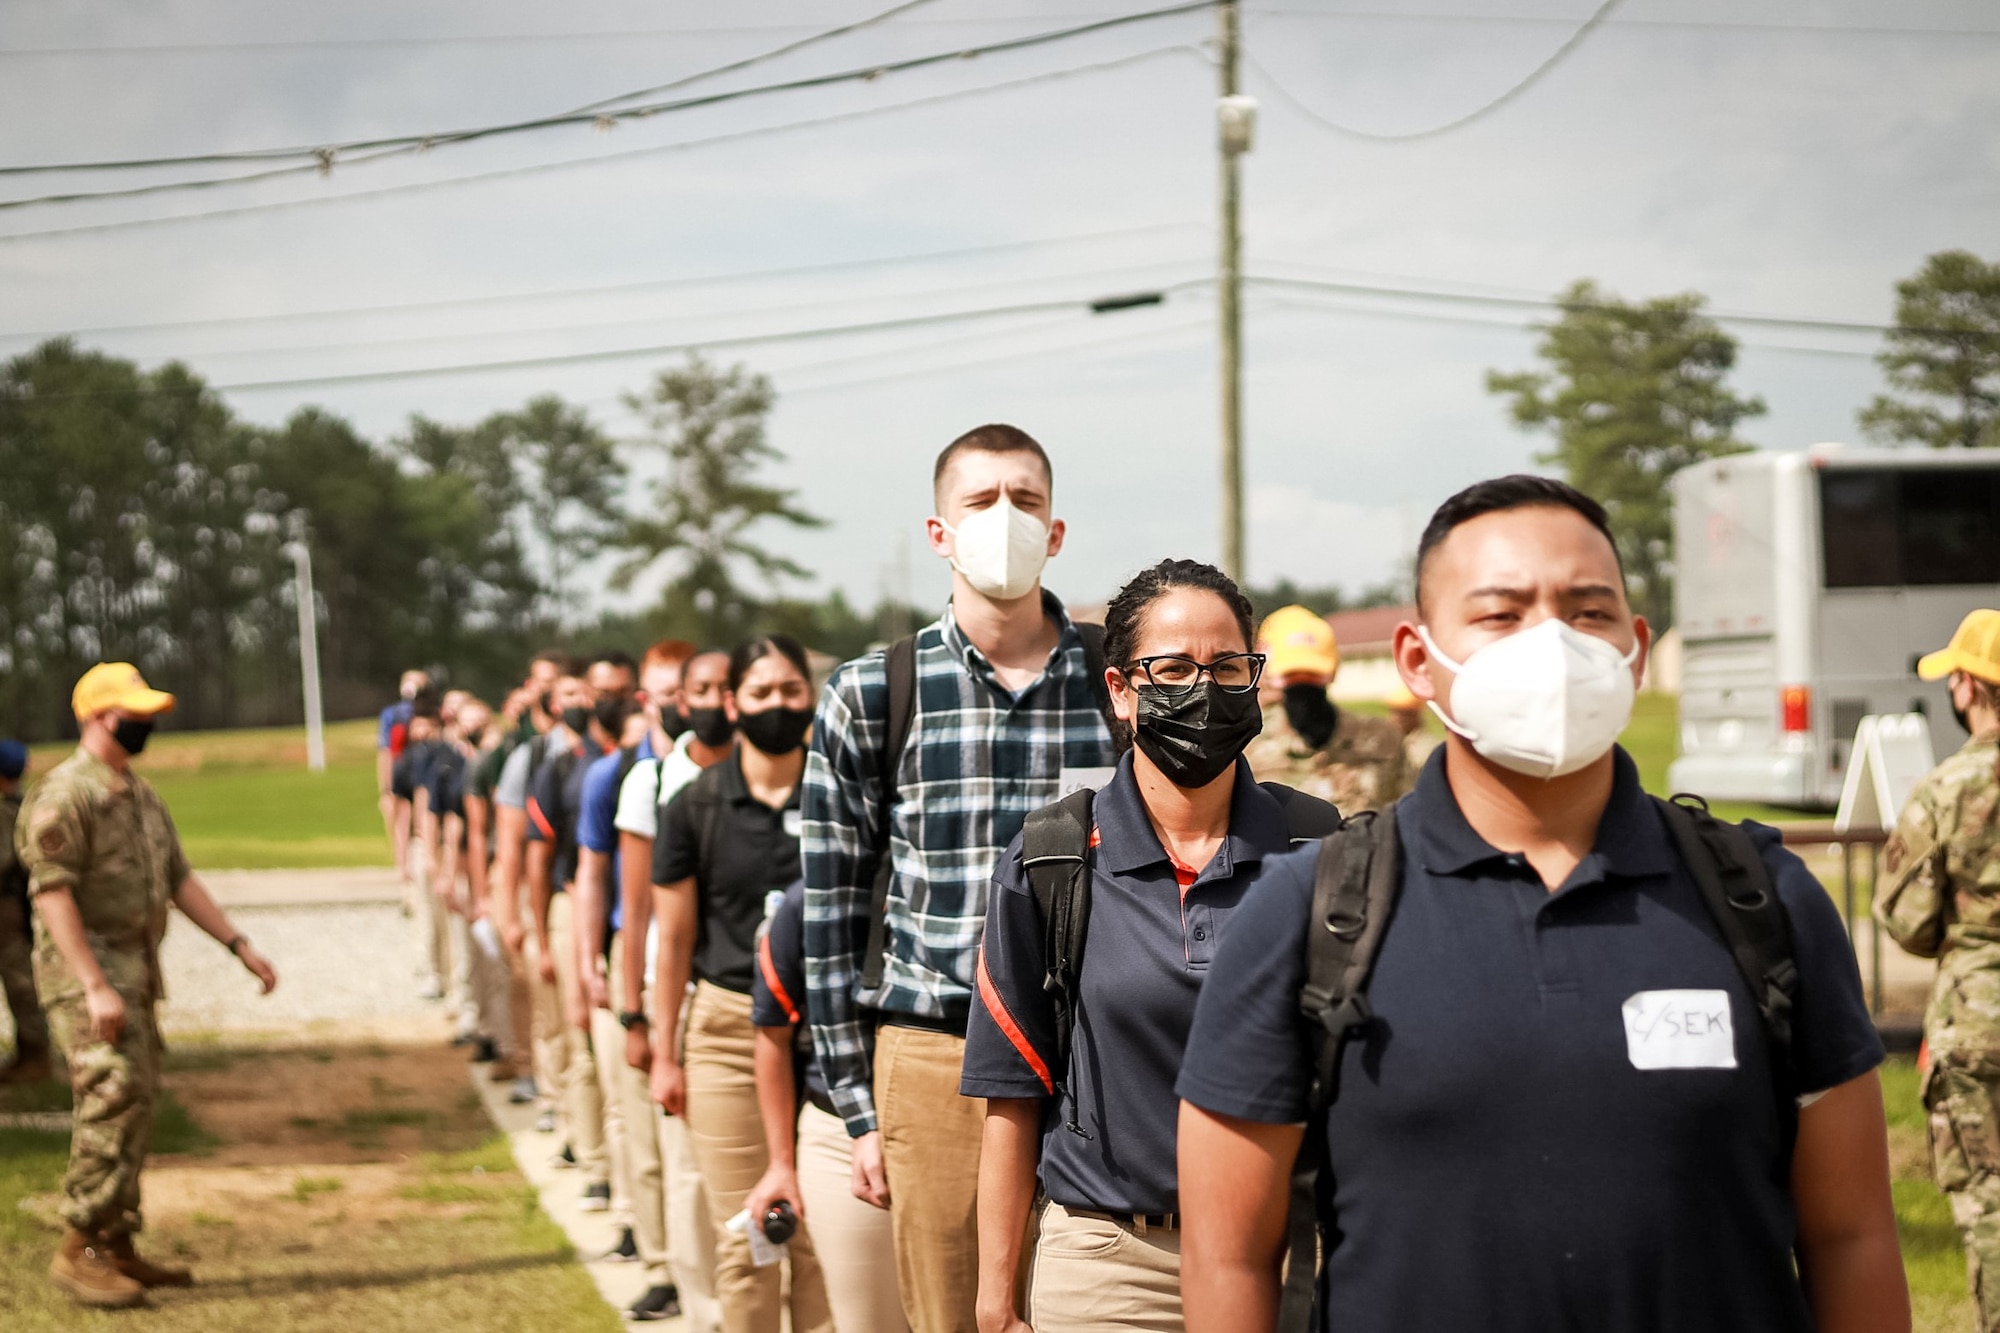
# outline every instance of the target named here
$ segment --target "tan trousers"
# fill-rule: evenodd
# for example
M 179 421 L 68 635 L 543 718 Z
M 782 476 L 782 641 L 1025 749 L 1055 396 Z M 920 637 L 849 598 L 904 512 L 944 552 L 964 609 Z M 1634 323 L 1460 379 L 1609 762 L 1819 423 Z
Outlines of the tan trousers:
M 412 838 L 409 845 L 409 861 L 413 885 L 410 903 L 423 955 L 424 976 L 443 993 L 450 982 L 450 957 L 447 919 L 449 914 L 437 896 L 435 879 L 442 874 L 442 868 L 433 865 L 426 846 L 421 839 Z
M 878 1030 L 874 1074 L 874 1090 L 892 1209 L 898 1281 L 908 1322 L 920 1333 L 976 1333 L 975 1311 L 978 1280 L 976 1203 L 980 1145 L 985 1113 L 985 1099 L 961 1097 L 958 1090 L 966 1042 L 961 1037 L 898 1026 L 883 1026 Z
M 842 1333 L 909 1333 L 897 1282 L 891 1215 L 855 1197 L 852 1188 L 852 1142 L 841 1119 L 807 1103 L 800 1113 L 797 1146 L 797 1177 L 806 1220 L 821 1267 L 834 1325 Z
M 769 1159 L 755 1090 L 750 997 L 700 982 L 696 988 L 685 1044 L 688 1133 L 708 1197 L 716 1248 L 715 1285 L 726 1333 L 780 1333 L 786 1305 L 780 1265 L 754 1266 L 747 1237 L 725 1229 L 727 1220 L 742 1209 L 748 1194 L 767 1168 Z M 789 1308 L 791 1333 L 832 1333 L 833 1325 L 811 1236 L 802 1228 L 789 1244 L 791 1277 Z
M 1060 1205 L 1049 1201 L 1042 1212 L 1029 1281 L 1028 1319 L 1037 1333 L 1104 1333 L 1111 1330 L 1140 1330 L 1144 1333 L 1182 1333 L 1184 1326 L 1180 1288 L 1180 1231 L 1152 1229 L 1142 1236 L 1114 1221 L 1073 1214 Z
M 604 1136 L 604 1106 L 597 1082 L 588 1035 L 567 1022 L 561 997 L 574 993 L 577 968 L 572 929 L 573 903 L 569 892 L 554 894 L 549 907 L 548 935 L 556 973 L 557 1019 L 564 1046 L 558 1067 L 561 1102 L 565 1113 L 567 1138 L 586 1186 L 611 1180 Z
M 465 933 L 468 942 L 477 1031 L 492 1041 L 500 1058 L 509 1062 L 518 1061 L 524 1053 L 522 1045 L 517 1043 L 512 1008 L 512 981 L 509 962 L 497 929 L 488 917 L 468 925 Z
M 688 1333 L 720 1333 L 723 1326 L 715 1274 L 716 1242 L 709 1204 L 685 1118 L 657 1114 L 656 1118 L 665 1184 L 667 1255 L 679 1287 Z

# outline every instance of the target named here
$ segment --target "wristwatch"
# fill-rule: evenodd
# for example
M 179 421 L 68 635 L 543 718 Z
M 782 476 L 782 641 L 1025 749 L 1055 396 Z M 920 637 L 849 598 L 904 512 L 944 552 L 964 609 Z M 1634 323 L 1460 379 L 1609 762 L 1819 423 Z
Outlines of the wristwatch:
M 618 1018 L 621 1027 L 628 1031 L 648 1025 L 649 1020 L 647 1014 L 642 1011 L 621 1011 Z

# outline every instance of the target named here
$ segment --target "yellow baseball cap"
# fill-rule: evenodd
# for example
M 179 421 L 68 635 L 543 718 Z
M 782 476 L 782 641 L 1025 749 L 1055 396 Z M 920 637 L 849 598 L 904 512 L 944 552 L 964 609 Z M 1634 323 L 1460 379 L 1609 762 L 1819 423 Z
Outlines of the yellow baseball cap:
M 1337 671 L 1340 660 L 1335 634 L 1326 620 L 1298 604 L 1276 610 L 1263 622 L 1258 635 L 1258 648 L 1267 655 L 1266 674 L 1280 679 L 1294 673 L 1319 675 L 1331 680 Z
M 1936 681 L 1955 671 L 1963 671 L 1989 683 L 2000 684 L 2000 610 L 1976 609 L 1966 616 L 1945 648 L 1919 658 L 1916 672 L 1924 681 Z
M 73 714 L 81 720 L 104 710 L 115 708 L 147 716 L 169 711 L 176 705 L 172 694 L 152 689 L 134 665 L 122 663 L 98 663 L 83 674 L 75 686 L 72 698 Z

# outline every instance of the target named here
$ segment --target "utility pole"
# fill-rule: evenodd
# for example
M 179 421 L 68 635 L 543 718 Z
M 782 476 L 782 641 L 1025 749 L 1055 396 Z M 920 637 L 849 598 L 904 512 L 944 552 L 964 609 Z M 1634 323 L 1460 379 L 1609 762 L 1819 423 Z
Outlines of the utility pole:
M 1224 572 L 1240 582 L 1245 578 L 1244 508 L 1242 486 L 1242 453 L 1240 265 L 1240 156 L 1249 150 L 1256 104 L 1238 93 L 1239 14 L 1237 0 L 1220 0 L 1217 6 L 1220 28 L 1219 55 L 1220 89 L 1218 116 L 1220 164 L 1220 259 L 1218 281 L 1221 365 L 1221 561 Z
M 291 546 L 291 552 L 295 565 L 295 593 L 298 609 L 300 659 L 303 684 L 308 766 L 313 773 L 325 772 L 326 764 L 323 711 L 316 628 L 316 612 L 309 549 L 302 538 Z

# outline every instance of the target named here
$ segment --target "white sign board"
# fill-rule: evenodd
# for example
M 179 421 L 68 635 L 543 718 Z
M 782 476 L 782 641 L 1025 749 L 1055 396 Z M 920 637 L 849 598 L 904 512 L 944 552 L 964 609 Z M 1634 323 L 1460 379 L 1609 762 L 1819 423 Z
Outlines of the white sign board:
M 1935 765 L 1927 719 L 1920 713 L 1866 716 L 1861 720 L 1854 738 L 1835 821 L 1836 830 L 1892 827 L 1913 790 Z

